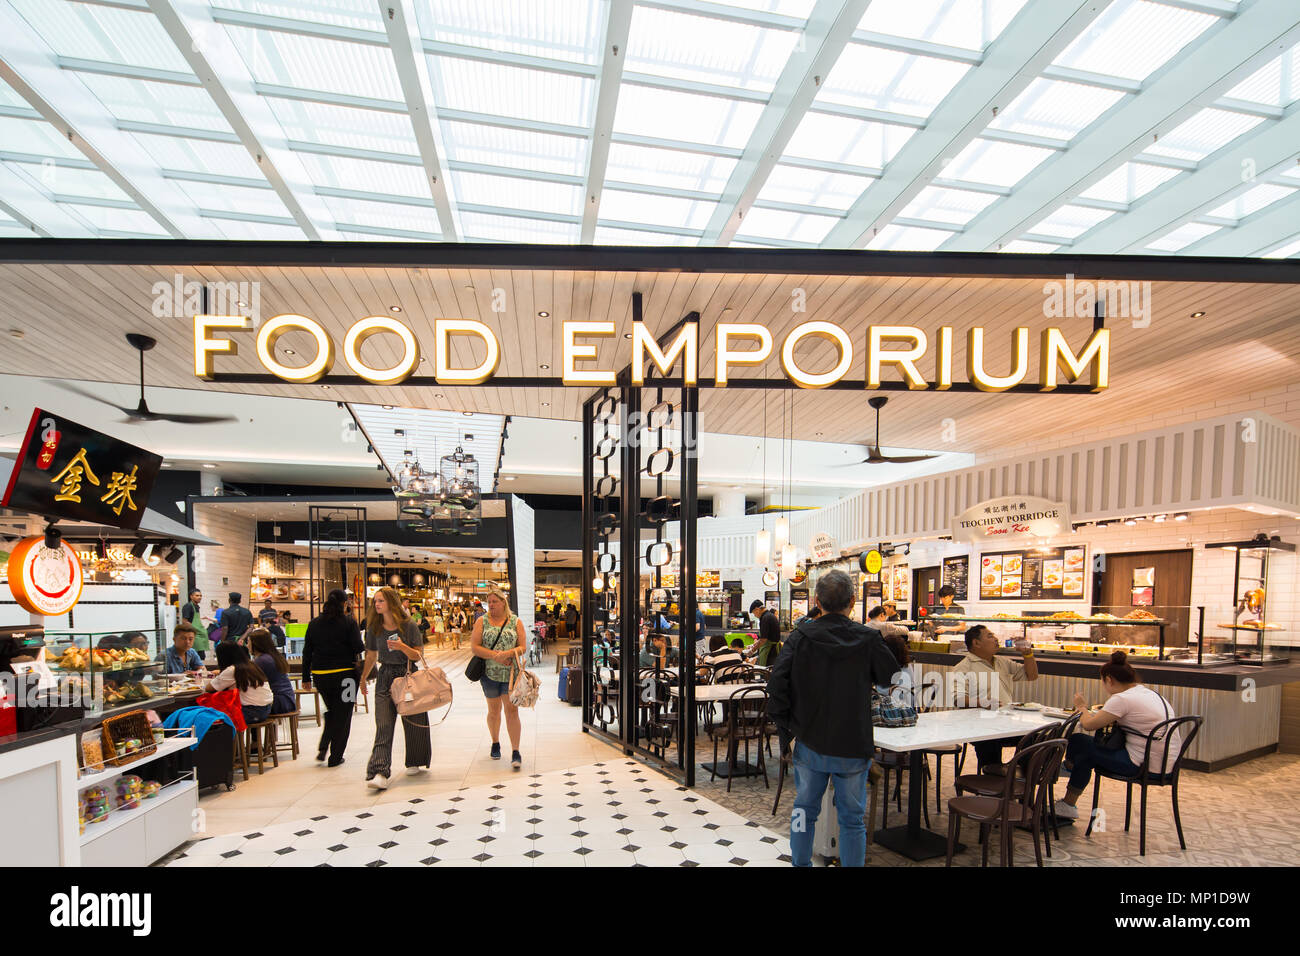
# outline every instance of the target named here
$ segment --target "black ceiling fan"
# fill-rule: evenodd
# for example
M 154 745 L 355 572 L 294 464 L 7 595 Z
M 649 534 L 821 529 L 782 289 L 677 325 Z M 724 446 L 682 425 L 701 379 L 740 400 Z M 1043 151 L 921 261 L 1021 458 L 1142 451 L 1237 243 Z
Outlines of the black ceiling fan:
M 140 364 L 140 397 L 138 405 L 132 408 L 118 406 L 79 387 L 68 383 L 63 383 L 62 387 L 83 397 L 116 408 L 127 416 L 124 422 L 132 423 L 164 421 L 182 424 L 211 424 L 238 421 L 234 416 L 224 415 L 207 415 L 173 414 L 152 411 L 147 404 L 144 394 L 144 353 L 154 348 L 157 343 L 155 339 L 146 335 L 135 333 L 129 333 L 125 336 L 129 344 L 139 352 Z
M 918 462 L 934 458 L 939 456 L 933 454 L 906 456 L 887 456 L 882 454 L 879 438 L 880 430 L 880 410 L 887 403 L 888 398 L 884 396 L 874 396 L 869 399 L 869 405 L 876 411 L 876 428 L 874 444 L 868 446 L 868 457 L 859 462 L 842 464 L 838 467 L 863 464 L 871 464 L 894 463 L 898 464 Z

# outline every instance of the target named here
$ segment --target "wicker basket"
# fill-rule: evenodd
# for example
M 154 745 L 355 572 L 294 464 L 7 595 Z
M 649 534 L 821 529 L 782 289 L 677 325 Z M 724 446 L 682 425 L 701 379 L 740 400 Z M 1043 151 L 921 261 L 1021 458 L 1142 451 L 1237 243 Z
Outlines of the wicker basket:
M 156 746 L 153 740 L 152 731 L 146 712 L 141 710 L 105 719 L 101 726 L 105 764 L 113 766 L 123 766 L 156 752 Z M 140 749 L 128 753 L 121 757 L 116 756 L 116 744 L 133 738 L 139 739 L 143 745 Z

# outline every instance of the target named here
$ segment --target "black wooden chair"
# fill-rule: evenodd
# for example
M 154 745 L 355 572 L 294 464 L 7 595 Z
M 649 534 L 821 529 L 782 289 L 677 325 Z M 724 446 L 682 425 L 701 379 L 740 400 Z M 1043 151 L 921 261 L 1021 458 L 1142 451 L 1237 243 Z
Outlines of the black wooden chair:
M 1051 786 L 1065 752 L 1066 742 L 1060 738 L 1043 740 L 1018 750 L 1006 767 L 1001 792 L 995 796 L 959 796 L 949 800 L 949 820 L 946 865 L 951 866 L 962 819 L 969 819 L 980 824 L 981 866 L 987 866 L 991 829 L 996 826 L 1000 831 L 1000 864 L 1005 867 L 1013 866 L 1013 837 L 1017 827 L 1026 826 L 1032 830 L 1036 863 L 1043 867 L 1043 856 L 1039 841 L 1044 829 L 1044 805 L 1051 793 Z
M 1181 849 L 1186 849 L 1178 806 L 1178 782 L 1184 757 L 1203 725 L 1203 716 L 1186 716 L 1162 721 L 1145 737 L 1144 758 L 1137 774 L 1129 776 L 1095 769 L 1092 810 L 1085 836 L 1090 836 L 1097 816 L 1101 779 L 1105 777 L 1126 783 L 1125 832 L 1130 830 L 1133 790 L 1135 784 L 1140 787 L 1140 855 L 1145 856 L 1146 838 L 1145 828 L 1146 823 L 1148 787 L 1170 787 L 1174 820 Z M 1181 742 L 1176 755 L 1171 755 L 1169 746 L 1164 746 L 1158 772 L 1152 772 L 1151 755 L 1153 742 L 1170 740 L 1175 733 L 1181 734 Z

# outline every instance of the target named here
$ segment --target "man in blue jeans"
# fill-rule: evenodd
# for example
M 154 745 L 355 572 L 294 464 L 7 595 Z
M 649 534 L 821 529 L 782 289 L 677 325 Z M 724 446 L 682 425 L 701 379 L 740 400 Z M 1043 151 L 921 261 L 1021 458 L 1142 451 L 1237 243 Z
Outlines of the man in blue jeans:
M 840 864 L 859 867 L 865 865 L 867 776 L 874 750 L 871 720 L 871 696 L 874 685 L 890 686 L 899 666 L 878 632 L 845 617 L 855 598 L 855 585 L 846 573 L 834 570 L 818 579 L 813 598 L 823 612 L 817 619 L 805 618 L 786 640 L 769 679 L 769 713 L 779 730 L 783 754 L 791 737 L 796 739 L 792 758 L 796 793 L 790 831 L 792 862 L 797 867 L 811 866 L 815 827 L 827 782 L 833 779 L 840 834 Z

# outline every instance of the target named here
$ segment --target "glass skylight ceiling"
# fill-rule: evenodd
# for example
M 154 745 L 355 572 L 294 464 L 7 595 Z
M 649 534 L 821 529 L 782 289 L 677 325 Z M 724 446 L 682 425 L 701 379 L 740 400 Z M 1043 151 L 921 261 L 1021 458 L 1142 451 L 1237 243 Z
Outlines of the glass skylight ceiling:
M 0 0 L 41 68 L 10 64 L 38 93 L 30 100 L 0 82 L 0 235 L 24 234 L 16 213 L 52 235 L 167 236 L 176 228 L 139 209 L 113 179 L 122 176 L 144 195 L 167 181 L 164 211 L 188 199 L 205 238 L 288 239 L 326 238 L 747 246 L 1062 251 L 1143 210 L 1159 193 L 1163 234 L 1144 247 L 1087 251 L 1193 254 L 1210 235 L 1213 254 L 1276 255 L 1300 239 L 1300 221 L 1288 226 L 1273 206 L 1297 195 L 1300 175 L 1283 154 L 1243 151 L 1261 167 L 1257 183 L 1226 177 L 1212 203 L 1191 181 L 1201 167 L 1271 129 L 1300 98 L 1300 46 L 1277 50 L 1278 25 L 1255 29 L 1233 3 L 1101 0 L 1097 17 L 1057 43 L 1050 67 L 1008 78 L 1068 22 L 1064 3 L 1057 24 L 1051 0 L 872 0 L 861 20 L 824 37 L 825 23 L 807 24 L 816 0 L 636 0 L 617 60 L 609 53 L 610 0 L 414 0 L 413 37 L 393 48 L 382 9 L 371 0 L 212 0 L 211 11 L 179 5 L 180 29 L 131 0 Z M 795 89 L 813 56 L 821 57 L 815 93 Z M 1152 89 L 1183 63 L 1180 89 Z M 1120 121 L 1155 138 L 1108 135 Z M 216 97 L 194 72 L 214 68 Z M 606 143 L 604 164 L 592 168 L 594 141 Z M 439 222 L 444 192 L 454 216 Z M 893 220 L 868 219 L 887 207 Z

